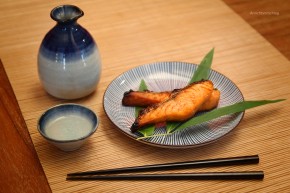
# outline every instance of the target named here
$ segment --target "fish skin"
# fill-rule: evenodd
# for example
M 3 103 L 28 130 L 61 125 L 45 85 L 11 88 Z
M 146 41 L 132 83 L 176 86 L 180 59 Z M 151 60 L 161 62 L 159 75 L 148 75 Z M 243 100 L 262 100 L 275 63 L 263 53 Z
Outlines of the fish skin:
M 201 81 L 195 82 L 179 90 L 175 93 L 170 96 L 170 98 L 160 103 L 155 104 L 148 107 L 141 111 L 139 115 L 135 120 L 135 121 L 130 128 L 132 132 L 135 132 L 143 127 L 147 125 L 153 124 L 166 121 L 184 121 L 190 118 L 197 112 L 204 102 L 208 100 L 212 93 L 214 88 L 213 83 L 209 80 L 203 80 Z

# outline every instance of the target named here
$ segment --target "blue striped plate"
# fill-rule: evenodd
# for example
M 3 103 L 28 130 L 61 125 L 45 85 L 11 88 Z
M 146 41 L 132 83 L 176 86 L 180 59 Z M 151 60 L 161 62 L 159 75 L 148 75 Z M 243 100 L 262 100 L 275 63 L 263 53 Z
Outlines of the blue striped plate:
M 110 120 L 115 124 L 116 128 L 131 138 L 136 139 L 142 136 L 140 134 L 131 132 L 130 128 L 135 119 L 135 107 L 124 107 L 121 102 L 125 91 L 131 90 L 138 90 L 141 80 L 145 80 L 149 90 L 158 92 L 161 91 L 167 91 L 183 87 L 187 85 L 197 68 L 197 65 L 183 62 L 159 62 L 140 66 L 123 73 L 110 83 L 104 94 L 103 102 L 105 111 Z M 244 112 L 241 112 L 221 117 L 211 121 L 209 121 L 199 125 L 189 127 L 181 131 L 176 132 L 171 135 L 154 137 L 140 140 L 137 141 L 147 144 L 161 147 L 176 148 L 183 148 L 194 147 L 207 144 L 213 142 L 229 133 L 231 131 L 239 124 L 243 117 Z M 215 88 L 220 89 L 221 95 L 218 107 L 227 106 L 244 100 L 242 93 L 239 89 L 233 82 L 223 75 L 211 69 L 209 78 L 214 84 Z M 159 134 L 166 133 L 166 129 L 156 129 L 154 134 Z

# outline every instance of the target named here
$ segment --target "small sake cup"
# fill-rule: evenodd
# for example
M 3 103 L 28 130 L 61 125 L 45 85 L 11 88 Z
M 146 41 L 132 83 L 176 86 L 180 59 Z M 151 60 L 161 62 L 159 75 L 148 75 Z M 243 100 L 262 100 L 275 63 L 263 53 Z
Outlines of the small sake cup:
M 62 104 L 53 107 L 44 112 L 40 117 L 38 123 L 38 130 L 41 135 L 50 143 L 54 145 L 60 149 L 64 151 L 73 151 L 80 148 L 87 140 L 91 136 L 92 136 L 97 129 L 99 122 L 97 115 L 90 109 L 84 106 L 76 104 Z

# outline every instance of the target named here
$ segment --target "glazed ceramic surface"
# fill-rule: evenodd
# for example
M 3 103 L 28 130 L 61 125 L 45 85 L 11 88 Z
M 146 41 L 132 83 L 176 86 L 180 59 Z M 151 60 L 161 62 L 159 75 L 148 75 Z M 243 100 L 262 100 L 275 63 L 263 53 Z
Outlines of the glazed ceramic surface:
M 64 151 L 72 151 L 77 149 L 81 147 L 84 143 L 96 130 L 98 126 L 99 121 L 95 113 L 91 110 L 83 106 L 75 104 L 64 104 L 53 107 L 49 109 L 44 113 L 43 113 L 38 122 L 38 130 L 42 136 L 46 139 L 52 144 Z
M 125 92 L 131 90 L 138 90 L 141 80 L 144 80 L 149 90 L 158 92 L 163 91 L 169 91 L 175 89 L 182 88 L 187 85 L 196 69 L 198 65 L 182 62 L 160 62 L 141 66 L 130 70 L 122 74 L 114 80 L 112 82 L 108 87 L 104 95 L 104 109 L 110 120 L 116 125 L 116 129 L 122 131 L 123 133 L 131 138 L 136 139 L 143 136 L 137 132 L 132 134 L 130 128 L 135 119 L 135 107 L 127 107 L 122 105 L 122 99 Z M 162 135 L 150 138 L 137 140 L 138 142 L 142 142 L 147 144 L 161 147 L 176 148 L 183 148 L 194 147 L 207 144 L 213 142 L 229 133 L 231 131 L 238 125 L 243 117 L 244 112 L 241 112 L 217 118 L 199 125 L 189 127 L 185 129 L 166 136 L 161 134 L 166 134 L 166 130 L 162 128 L 155 129 L 155 135 Z M 215 88 L 220 89 L 221 95 L 218 107 L 227 106 L 244 100 L 241 92 L 233 82 L 223 75 L 211 69 L 209 78 L 214 84 Z M 199 112 L 196 116 L 200 114 Z
M 48 93 L 58 98 L 69 99 L 74 99 L 83 97 L 91 93 L 95 90 L 101 75 L 101 61 L 99 51 L 95 42 L 87 30 L 77 23 L 77 19 L 83 15 L 83 13 L 78 7 L 70 5 L 65 5 L 54 8 L 51 12 L 51 18 L 58 22 L 45 36 L 41 44 L 38 55 L 38 71 L 40 80 L 43 86 Z

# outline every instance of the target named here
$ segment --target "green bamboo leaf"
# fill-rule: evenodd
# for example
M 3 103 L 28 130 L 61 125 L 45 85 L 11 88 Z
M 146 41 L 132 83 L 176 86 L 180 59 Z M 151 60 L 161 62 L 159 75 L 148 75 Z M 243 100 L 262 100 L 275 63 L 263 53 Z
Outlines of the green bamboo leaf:
M 155 128 L 155 126 L 153 125 L 151 126 L 149 126 L 141 130 L 139 130 L 139 134 L 140 133 L 145 137 L 153 135 Z M 139 91 L 143 91 L 148 90 L 148 88 L 145 81 L 142 79 L 138 89 Z M 139 107 L 135 107 L 135 116 L 136 118 L 139 114 L 139 112 L 144 108 Z
M 194 82 L 199 81 L 203 79 L 205 80 L 208 79 L 213 59 L 214 52 L 214 48 L 212 48 L 209 53 L 205 55 L 205 56 L 201 62 L 198 66 L 196 71 L 194 73 L 189 83 L 190 84 Z M 179 123 L 180 125 L 179 121 L 178 123 L 174 122 L 167 122 L 166 125 L 166 132 L 169 133 L 173 131 L 171 130 L 174 130 Z
M 144 80 L 142 79 L 139 86 L 138 91 L 143 91 L 148 90 L 148 88 Z M 135 116 L 136 118 L 139 114 L 139 112 L 143 109 L 140 107 L 135 107 Z
M 151 125 L 149 126 L 148 126 L 138 131 L 141 135 L 142 134 L 143 137 L 146 138 L 152 136 L 153 136 L 155 129 L 155 125 Z
M 202 80 L 204 79 L 204 80 L 208 79 L 210 71 L 213 58 L 214 52 L 214 48 L 212 48 L 209 53 L 206 54 L 206 55 L 198 66 L 197 70 L 195 71 L 193 76 L 189 83 L 191 83 Z
M 249 101 L 244 101 L 227 106 L 215 109 L 209 112 L 203 114 L 199 116 L 191 118 L 191 119 L 181 124 L 171 131 L 171 133 L 176 132 L 174 131 L 179 131 L 188 127 L 191 126 L 203 123 L 207 121 L 209 121 L 225 115 L 241 112 L 246 110 L 252 108 L 267 104 L 280 102 L 286 100 L 284 99 L 280 99 L 276 100 L 269 100 Z
M 179 124 L 180 126 L 181 122 L 166 122 L 166 133 L 168 133 L 168 134 L 173 132 L 178 126 Z
M 139 87 L 139 91 L 143 91 L 148 90 L 148 88 L 144 80 L 145 79 L 142 79 L 140 84 Z

